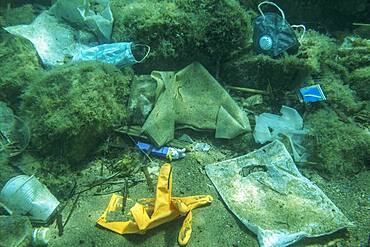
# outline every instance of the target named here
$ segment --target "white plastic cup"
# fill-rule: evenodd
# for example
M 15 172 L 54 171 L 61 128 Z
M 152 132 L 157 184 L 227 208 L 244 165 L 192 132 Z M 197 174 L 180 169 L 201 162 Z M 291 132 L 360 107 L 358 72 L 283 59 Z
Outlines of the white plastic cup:
M 50 192 L 47 187 L 39 182 L 36 177 L 32 176 L 23 175 L 19 175 L 10 179 L 5 185 L 0 194 L 0 200 L 11 210 L 15 212 L 19 213 L 23 215 L 29 214 L 32 221 L 46 223 L 55 210 L 59 204 L 59 202 Z

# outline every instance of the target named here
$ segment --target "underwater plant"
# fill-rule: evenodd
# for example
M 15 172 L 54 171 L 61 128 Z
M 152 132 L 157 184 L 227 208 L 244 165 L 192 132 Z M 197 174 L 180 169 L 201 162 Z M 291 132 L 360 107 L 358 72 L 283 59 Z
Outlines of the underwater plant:
M 334 61 L 337 54 L 337 49 L 338 47 L 334 39 L 320 33 L 312 30 L 308 30 L 304 35 L 303 39 L 299 42 L 301 43 L 297 55 L 297 57 L 305 60 L 308 65 L 312 68 L 312 77 L 318 76 L 325 71 L 326 68 L 325 63 L 329 61 Z
M 2 27 L 21 24 L 28 24 L 34 19 L 35 15 L 32 5 L 28 4 L 18 8 L 0 8 L 0 101 L 4 101 L 16 108 L 19 104 L 21 94 L 25 87 L 38 77 L 43 72 L 38 60 L 37 54 L 32 44 L 28 40 L 14 36 L 6 32 Z
M 250 53 L 226 64 L 221 74 L 221 78 L 228 83 L 240 85 L 258 89 L 265 89 L 270 85 L 275 90 L 290 90 L 298 87 L 302 82 L 303 78 L 309 77 L 312 72 L 312 68 L 304 59 L 300 59 L 292 55 L 285 55 L 277 59 L 272 58 L 266 55 L 254 55 Z
M 115 24 L 113 30 L 113 39 L 116 41 L 133 41 L 139 43 L 144 43 L 151 46 L 152 52 L 144 64 L 137 65 L 136 69 L 149 73 L 152 69 L 160 70 L 176 70 L 194 61 L 198 61 L 206 65 L 221 64 L 232 52 L 246 47 L 251 34 L 251 24 L 250 17 L 237 1 L 231 0 L 197 0 L 155 1 L 143 0 L 130 2 L 117 0 L 111 0 L 111 7 L 115 20 Z
M 3 25 L 6 26 L 11 26 L 25 24 L 29 24 L 34 20 L 36 16 L 36 12 L 32 5 L 30 4 L 25 4 L 18 7 L 14 7 L 13 9 L 12 5 L 10 5 L 5 8 L 0 8 L 0 16 L 3 16 Z
M 36 52 L 29 41 L 22 39 L 0 31 L 0 101 L 4 101 L 15 107 L 19 104 L 20 96 L 25 87 L 37 78 L 41 72 L 41 67 L 38 62 L 38 58 Z
M 126 68 L 121 71 L 111 65 L 106 65 L 95 62 L 82 62 L 59 67 L 49 71 L 41 78 L 28 86 L 22 98 L 22 110 L 29 123 L 32 135 L 31 144 L 41 154 L 48 157 L 61 158 L 72 164 L 76 164 L 91 156 L 100 143 L 113 128 L 125 122 L 129 115 L 126 108 L 129 92 L 129 88 L 133 75 L 131 68 Z
M 344 39 L 342 44 L 338 50 L 338 57 L 337 62 L 346 68 L 349 72 L 353 72 L 353 71 L 362 67 L 368 66 L 370 62 L 369 52 L 370 46 L 370 40 L 354 36 L 349 36 Z
M 313 160 L 318 162 L 318 166 L 316 168 L 332 175 L 344 175 L 356 173 L 369 164 L 370 150 L 370 133 L 363 129 L 352 123 L 343 123 L 334 111 L 327 109 L 321 109 L 316 112 L 308 114 L 304 120 L 305 122 L 305 126 L 311 130 L 307 137 L 305 146 L 308 150 Z
M 366 66 L 368 67 L 364 67 L 354 70 L 350 75 L 350 79 L 349 77 L 350 83 L 350 87 L 354 89 L 358 95 L 362 100 L 370 100 L 370 66 Z

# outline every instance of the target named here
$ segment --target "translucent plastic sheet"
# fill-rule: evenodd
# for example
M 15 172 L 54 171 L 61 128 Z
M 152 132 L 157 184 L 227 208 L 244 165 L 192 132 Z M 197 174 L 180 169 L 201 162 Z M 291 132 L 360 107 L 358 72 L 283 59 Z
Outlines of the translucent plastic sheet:
M 5 103 L 0 101 L 0 155 L 6 154 L 11 156 L 15 156 L 24 150 L 28 146 L 30 139 L 30 132 L 28 127 L 23 120 L 13 114 L 13 111 L 7 107 Z
M 299 113 L 293 108 L 285 106 L 282 106 L 280 111 L 282 115 L 281 116 L 269 113 L 263 113 L 257 116 L 256 117 L 256 126 L 254 132 L 254 137 L 256 142 L 261 144 L 278 139 L 281 140 L 285 137 L 288 138 L 290 149 L 292 154 L 295 161 L 305 161 L 307 157 L 304 147 L 300 145 L 304 136 L 309 130 L 303 128 L 303 120 Z
M 83 0 L 59 0 L 48 10 L 43 12 L 29 25 L 22 25 L 7 27 L 4 29 L 12 34 L 26 38 L 32 42 L 45 67 L 50 67 L 64 64 L 70 61 L 74 55 L 78 54 L 81 49 L 87 49 L 88 47 L 95 46 L 100 42 L 109 41 L 112 32 L 113 18 L 110 9 L 108 0 L 97 0 L 93 1 Z
M 289 245 L 305 237 L 316 237 L 329 234 L 351 225 L 348 219 L 318 187 L 299 172 L 285 146 L 279 141 L 275 141 L 260 149 L 243 156 L 213 164 L 207 165 L 206 170 L 207 174 L 229 208 L 240 220 L 246 226 L 257 235 L 261 247 L 279 247 Z

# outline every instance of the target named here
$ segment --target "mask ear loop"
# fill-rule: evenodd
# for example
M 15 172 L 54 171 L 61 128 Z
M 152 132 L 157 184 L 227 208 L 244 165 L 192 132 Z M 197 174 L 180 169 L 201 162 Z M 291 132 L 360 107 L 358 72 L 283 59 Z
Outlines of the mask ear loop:
M 306 31 L 306 27 L 303 25 L 291 25 L 292 28 L 302 28 L 303 30 L 303 32 L 300 38 L 299 37 L 299 42 L 301 42 L 302 41 Z
M 142 44 L 136 44 L 133 46 L 144 47 L 148 50 L 147 51 L 144 57 L 140 60 L 139 60 L 135 62 L 140 63 L 142 62 L 147 58 L 149 54 L 151 49 L 150 46 Z
M 258 6 L 258 9 L 262 16 L 265 18 L 265 16 L 261 9 L 261 6 L 264 4 L 269 4 L 274 6 L 279 10 L 281 14 L 283 19 L 285 20 L 285 15 L 283 11 L 278 5 L 273 2 L 267 1 L 263 1 L 265 2 L 261 2 Z

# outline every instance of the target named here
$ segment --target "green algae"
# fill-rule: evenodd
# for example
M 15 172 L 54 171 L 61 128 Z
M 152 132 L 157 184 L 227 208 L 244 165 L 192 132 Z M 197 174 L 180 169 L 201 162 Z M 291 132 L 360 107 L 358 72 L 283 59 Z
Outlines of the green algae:
M 32 146 L 45 156 L 53 156 L 57 158 L 62 158 L 71 163 L 75 164 L 82 161 L 94 152 L 97 146 L 116 125 L 124 124 L 129 114 L 126 109 L 129 91 L 129 86 L 133 75 L 131 69 L 126 69 L 122 72 L 113 66 L 92 62 L 86 62 L 59 67 L 50 71 L 38 80 L 33 82 L 26 90 L 23 96 L 22 109 L 29 122 L 32 134 Z
M 29 84 L 39 76 L 41 72 L 41 68 L 38 62 L 38 58 L 36 52 L 33 48 L 31 43 L 23 39 L 15 37 L 5 33 L 0 33 L 0 99 L 16 107 L 19 103 L 20 99 L 19 98 L 25 87 L 25 86 Z
M 290 90 L 298 87 L 302 82 L 303 78 L 310 76 L 312 68 L 303 60 L 291 55 L 286 55 L 278 59 L 274 59 L 265 55 L 257 55 L 247 54 L 226 64 L 221 76 L 227 83 L 259 89 L 266 89 L 269 85 L 276 90 Z
M 351 73 L 349 77 L 350 83 L 350 87 L 354 89 L 362 100 L 366 100 L 369 101 L 370 99 L 370 66 L 366 66 L 355 70 Z
M 113 32 L 113 39 L 116 41 L 133 41 L 139 43 L 149 44 L 153 50 L 144 64 L 135 66 L 140 70 L 149 73 L 152 69 L 163 70 L 176 70 L 194 61 L 202 62 L 203 64 L 212 66 L 214 61 L 221 64 L 228 55 L 236 50 L 242 49 L 246 47 L 251 34 L 251 18 L 241 7 L 237 1 L 229 0 L 215 1 L 217 0 L 203 0 L 199 1 L 187 0 L 165 1 L 147 1 L 143 0 L 130 3 L 124 1 L 112 0 L 111 6 L 115 21 Z
M 308 114 L 305 119 L 305 126 L 310 129 L 310 133 L 307 137 L 308 142 L 305 144 L 311 155 L 311 159 L 319 163 L 316 168 L 331 175 L 345 175 L 357 173 L 369 164 L 370 150 L 370 134 L 353 123 L 343 123 L 334 111 L 323 109 L 316 112 Z

